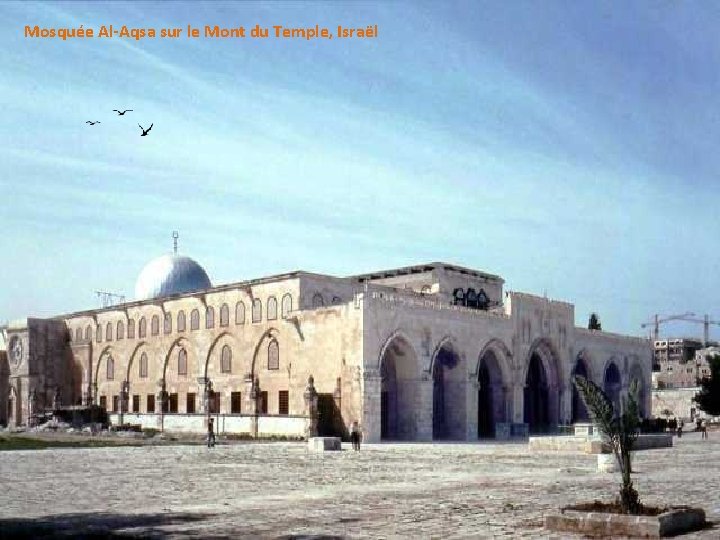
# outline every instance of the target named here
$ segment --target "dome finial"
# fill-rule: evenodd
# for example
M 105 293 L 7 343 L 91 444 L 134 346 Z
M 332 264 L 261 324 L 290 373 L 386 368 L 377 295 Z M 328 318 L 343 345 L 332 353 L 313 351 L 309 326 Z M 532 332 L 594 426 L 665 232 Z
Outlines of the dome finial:
M 178 251 L 178 242 L 179 234 L 177 231 L 173 231 L 172 235 L 173 239 L 173 244 L 174 254 L 177 255 Z

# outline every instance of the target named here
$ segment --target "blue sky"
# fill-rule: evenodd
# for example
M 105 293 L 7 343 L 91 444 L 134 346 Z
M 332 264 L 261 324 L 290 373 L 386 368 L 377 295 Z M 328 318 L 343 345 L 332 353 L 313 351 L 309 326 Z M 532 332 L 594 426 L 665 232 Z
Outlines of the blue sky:
M 575 302 L 577 323 L 584 326 L 591 311 L 598 311 L 605 329 L 639 335 L 641 323 L 656 313 L 708 313 L 720 319 L 718 188 L 720 117 L 720 4 L 661 2 L 517 2 L 173 3 L 0 3 L 0 106 L 0 156 L 3 203 L 0 215 L 0 319 L 51 315 L 97 306 L 94 290 L 111 290 L 132 296 L 135 279 L 147 261 L 172 249 L 171 231 L 180 230 L 180 251 L 200 261 L 216 284 L 298 269 L 343 275 L 430 261 L 442 260 L 503 275 L 507 288 Z M 217 25 L 354 26 L 379 25 L 379 38 L 371 40 L 105 39 L 66 40 L 24 38 L 26 23 L 49 28 L 108 25 L 153 28 Z M 701 334 L 701 326 L 668 326 L 667 333 Z M 155 126 L 148 137 L 140 138 L 138 124 Z M 135 110 L 118 118 L 113 108 Z

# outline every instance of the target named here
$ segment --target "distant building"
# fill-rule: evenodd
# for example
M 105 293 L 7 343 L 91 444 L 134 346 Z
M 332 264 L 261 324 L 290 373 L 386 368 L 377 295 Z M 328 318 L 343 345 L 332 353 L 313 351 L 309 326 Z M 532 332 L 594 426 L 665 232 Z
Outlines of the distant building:
M 696 364 L 696 354 L 703 346 L 703 341 L 693 338 L 667 338 L 654 340 L 653 381 L 657 388 L 684 388 L 697 386 L 697 380 L 700 376 Z

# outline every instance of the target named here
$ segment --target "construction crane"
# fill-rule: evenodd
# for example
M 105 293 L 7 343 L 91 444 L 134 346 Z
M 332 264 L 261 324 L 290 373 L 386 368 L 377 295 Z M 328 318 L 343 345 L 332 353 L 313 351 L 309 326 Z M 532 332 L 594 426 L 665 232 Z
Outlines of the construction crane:
M 659 314 L 655 314 L 653 320 L 645 323 L 641 324 L 641 328 L 646 328 L 652 325 L 654 328 L 653 335 L 653 339 L 657 340 L 659 336 L 659 325 L 662 323 L 674 320 L 686 320 L 687 317 L 692 317 L 696 315 L 691 312 L 687 312 L 680 315 L 675 315 L 665 316 L 661 317 Z
M 703 332 L 703 346 L 706 347 L 708 346 L 709 338 L 709 324 L 720 325 L 720 321 L 710 320 L 707 314 L 701 319 L 700 318 L 688 317 L 684 318 L 683 320 L 696 323 L 701 323 L 704 325 Z
M 703 346 L 707 347 L 709 340 L 709 324 L 720 325 L 720 321 L 711 320 L 707 314 L 701 319 L 696 317 L 694 313 L 688 312 L 681 315 L 673 315 L 661 318 L 657 313 L 654 317 L 654 320 L 641 325 L 642 329 L 652 325 L 654 326 L 654 339 L 657 340 L 659 335 L 659 324 L 662 323 L 674 320 L 679 320 L 696 323 L 701 323 L 704 325 L 703 340 Z

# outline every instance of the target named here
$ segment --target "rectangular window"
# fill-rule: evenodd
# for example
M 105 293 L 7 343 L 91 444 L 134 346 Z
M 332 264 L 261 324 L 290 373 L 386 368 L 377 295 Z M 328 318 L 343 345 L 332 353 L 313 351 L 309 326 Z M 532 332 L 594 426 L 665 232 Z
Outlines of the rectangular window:
M 218 414 L 220 411 L 220 394 L 217 392 L 213 392 L 210 397 L 209 403 L 210 409 L 210 414 Z
M 132 412 L 135 413 L 139 413 L 140 411 L 140 396 L 138 395 L 133 395 L 132 398 Z
M 113 396 L 112 397 L 112 411 L 114 412 L 118 412 L 119 408 L 119 396 L 115 395 Z
M 102 409 L 107 410 L 107 400 L 106 396 L 100 396 L 99 401 L 99 405 Z
M 196 394 L 194 393 L 188 393 L 186 397 L 186 411 L 188 414 L 192 414 L 196 412 Z
M 231 392 L 231 414 L 240 414 L 242 409 L 241 402 L 242 404 L 241 397 L 241 392 Z
M 147 396 L 147 407 L 146 412 L 149 413 L 154 413 L 155 411 L 155 396 L 154 394 L 150 394 L 148 395 Z
M 278 413 L 281 415 L 285 415 L 289 414 L 289 393 L 286 389 L 285 391 L 279 391 L 278 398 Z
M 168 397 L 168 412 L 171 413 L 177 413 L 178 411 L 178 394 L 176 393 L 171 393 Z
M 261 391 L 260 395 L 259 412 L 261 414 L 267 414 L 268 412 L 268 392 L 266 391 Z

